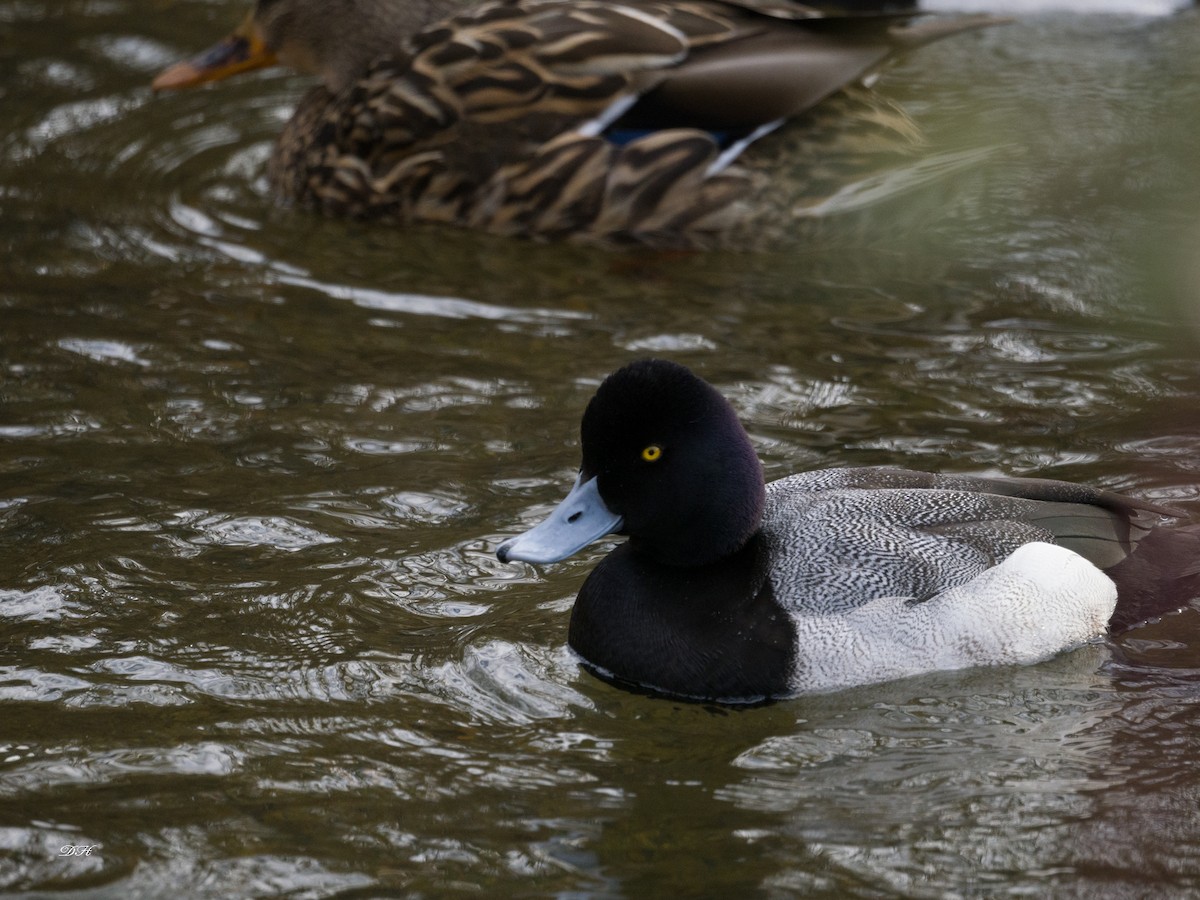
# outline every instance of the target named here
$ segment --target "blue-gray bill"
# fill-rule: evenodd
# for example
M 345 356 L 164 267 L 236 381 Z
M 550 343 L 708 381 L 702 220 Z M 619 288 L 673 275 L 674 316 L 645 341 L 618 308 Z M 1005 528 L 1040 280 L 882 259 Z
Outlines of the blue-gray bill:
M 623 524 L 622 517 L 609 509 L 601 498 L 594 477 L 584 481 L 581 474 L 576 480 L 571 490 L 546 519 L 531 529 L 504 542 L 497 550 L 497 556 L 503 562 L 518 560 L 536 563 L 547 563 L 567 558 L 593 541 L 620 529 Z

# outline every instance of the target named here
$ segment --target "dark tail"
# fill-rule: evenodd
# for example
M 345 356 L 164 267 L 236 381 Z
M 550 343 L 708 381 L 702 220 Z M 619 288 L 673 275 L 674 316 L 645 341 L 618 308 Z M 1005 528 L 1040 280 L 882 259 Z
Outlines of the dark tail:
M 1116 584 L 1118 592 L 1117 606 L 1109 624 L 1110 633 L 1117 635 L 1145 622 L 1177 610 L 1200 597 L 1200 523 L 1173 527 L 1163 526 L 1155 529 L 1140 540 L 1132 554 L 1106 571 Z
M 872 41 L 885 33 L 892 53 L 905 53 L 941 39 L 964 32 L 1013 23 L 1015 19 L 985 14 L 955 15 L 932 15 L 916 10 L 906 12 L 884 11 L 878 9 L 869 11 L 844 10 L 842 14 L 831 12 L 823 17 L 802 19 L 805 29 L 814 32 L 839 34 L 847 38 Z M 736 5 L 742 5 L 757 12 L 782 18 L 795 18 L 786 12 L 786 7 L 773 7 L 767 4 L 725 0 Z
M 899 26 L 891 28 L 891 37 L 897 46 L 907 52 L 946 37 L 967 31 L 1000 25 L 1010 24 L 1015 20 L 984 14 L 963 16 L 919 18 L 904 26 Z

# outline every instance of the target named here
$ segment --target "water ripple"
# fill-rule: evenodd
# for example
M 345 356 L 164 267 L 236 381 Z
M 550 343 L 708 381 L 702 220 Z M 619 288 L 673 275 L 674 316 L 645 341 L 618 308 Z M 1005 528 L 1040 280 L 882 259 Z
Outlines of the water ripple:
M 1174 503 L 1199 500 L 1194 255 L 1196 102 L 1194 10 L 1164 22 L 1059 13 L 937 44 L 890 70 L 882 89 L 909 108 L 937 146 L 1005 146 L 914 218 L 901 208 L 775 254 L 655 254 L 512 242 L 440 228 L 372 228 L 277 206 L 263 173 L 275 136 L 307 82 L 266 72 L 197 92 L 151 96 L 153 69 L 216 36 L 213 3 L 178 4 L 164 19 L 127 0 L 50 4 L 19 1 L 0 5 L 9 72 L 0 89 L 10 127 L 0 138 L 0 625 L 0 712 L 11 733 L 0 740 L 0 892 L 130 896 L 762 895 L 895 896 L 1194 894 L 1200 885 L 1196 815 L 1200 613 L 1191 608 L 1116 640 L 1025 669 L 954 673 L 740 711 L 620 692 L 588 675 L 566 648 L 572 598 L 611 542 L 549 567 L 500 564 L 496 543 L 545 515 L 576 475 L 579 413 L 605 373 L 637 354 L 666 354 L 695 366 L 731 397 L 772 477 L 809 467 L 869 464 L 1067 477 Z M 92 857 L 58 858 L 66 844 L 97 845 Z

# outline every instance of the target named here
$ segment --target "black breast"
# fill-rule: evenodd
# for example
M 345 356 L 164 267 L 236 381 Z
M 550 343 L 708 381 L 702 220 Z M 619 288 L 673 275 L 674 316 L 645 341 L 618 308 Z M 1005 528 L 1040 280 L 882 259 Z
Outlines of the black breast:
M 665 565 L 643 558 L 629 542 L 609 554 L 585 582 L 572 613 L 569 638 L 570 646 L 601 676 L 685 698 L 751 702 L 792 692 L 790 681 L 796 654 L 796 634 L 787 614 L 778 606 L 766 575 L 765 552 L 757 535 L 739 552 L 714 565 L 684 568 Z

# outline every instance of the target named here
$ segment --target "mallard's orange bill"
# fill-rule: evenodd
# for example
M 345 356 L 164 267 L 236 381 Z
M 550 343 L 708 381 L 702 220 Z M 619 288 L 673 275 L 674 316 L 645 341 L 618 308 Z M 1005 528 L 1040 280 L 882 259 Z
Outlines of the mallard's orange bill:
M 274 65 L 278 61 L 275 53 L 266 46 L 255 24 L 248 18 L 238 29 L 214 46 L 194 58 L 177 64 L 163 71 L 153 80 L 152 89 L 156 91 L 187 88 L 208 82 L 220 80 L 239 73 Z

